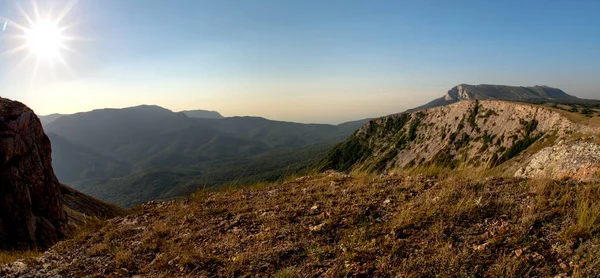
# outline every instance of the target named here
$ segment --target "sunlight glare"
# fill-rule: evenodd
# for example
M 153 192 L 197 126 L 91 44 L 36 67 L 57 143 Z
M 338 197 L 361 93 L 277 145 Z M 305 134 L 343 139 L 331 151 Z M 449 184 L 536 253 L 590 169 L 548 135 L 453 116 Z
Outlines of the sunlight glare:
M 47 22 L 41 21 L 36 23 L 31 29 L 25 29 L 24 33 L 27 45 L 31 53 L 36 55 L 38 58 L 49 59 L 55 59 L 59 58 L 60 50 L 63 46 L 63 37 L 58 27 L 54 24 Z

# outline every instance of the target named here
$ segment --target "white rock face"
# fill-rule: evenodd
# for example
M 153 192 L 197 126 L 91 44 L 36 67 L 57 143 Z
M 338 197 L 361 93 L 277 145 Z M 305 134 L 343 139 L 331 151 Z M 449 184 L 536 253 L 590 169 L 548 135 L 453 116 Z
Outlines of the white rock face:
M 464 85 L 459 85 L 448 91 L 445 96 L 445 100 L 449 101 L 470 100 L 472 99 L 472 96 L 467 92 L 463 86 Z
M 585 181 L 591 181 L 600 177 L 600 145 L 590 142 L 580 140 L 568 143 L 561 141 L 553 146 L 545 148 L 535 154 L 527 165 L 516 172 L 514 177 L 535 178 L 546 177 L 555 179 L 570 178 Z
M 524 122 L 536 121 L 537 125 L 532 135 L 545 134 L 555 134 L 559 138 L 577 132 L 588 132 L 588 127 L 573 123 L 558 113 L 547 108 L 526 104 L 494 100 L 481 100 L 477 101 L 461 101 L 450 105 L 412 112 L 411 121 L 407 123 L 403 129 L 405 133 L 415 121 L 416 117 L 420 119 L 415 132 L 415 139 L 407 144 L 401 149 L 397 148 L 394 142 L 398 141 L 398 134 L 394 132 L 390 124 L 392 119 L 400 118 L 402 114 L 393 115 L 374 120 L 361 127 L 357 135 L 367 141 L 373 152 L 363 163 L 373 165 L 393 149 L 397 149 L 397 154 L 388 160 L 388 166 L 402 168 L 426 163 L 436 158 L 442 152 L 447 151 L 455 159 L 461 162 L 469 161 L 474 164 L 486 165 L 494 156 L 499 157 L 517 141 L 524 137 Z M 470 114 L 477 105 L 479 110 L 472 123 L 469 123 Z M 467 143 L 463 140 L 462 147 L 457 148 L 458 141 L 468 137 Z M 483 138 L 485 134 L 491 139 L 487 144 Z

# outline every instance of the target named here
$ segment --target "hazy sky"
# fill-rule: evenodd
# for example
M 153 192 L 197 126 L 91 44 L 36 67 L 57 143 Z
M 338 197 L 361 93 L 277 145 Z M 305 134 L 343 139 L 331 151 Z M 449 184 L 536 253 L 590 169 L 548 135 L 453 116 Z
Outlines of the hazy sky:
M 27 50 L 11 55 L 0 56 L 0 96 L 23 101 L 40 114 L 77 112 L 98 108 L 156 104 L 173 110 L 202 109 L 217 110 L 226 116 L 241 115 L 257 115 L 280 120 L 333 123 L 400 112 L 440 96 L 458 83 L 555 86 L 579 97 L 600 98 L 600 1 L 545 0 L 541 1 L 485 1 L 263 0 L 213 1 L 191 0 L 80 0 L 62 21 L 66 35 L 82 39 L 65 43 L 73 50 L 61 52 L 68 68 L 57 62 L 42 61 L 34 74 L 35 58 L 25 58 Z M 0 0 L 0 15 L 23 25 L 27 23 L 16 8 L 19 3 L 28 14 L 35 14 L 29 0 Z M 38 0 L 40 14 L 56 16 L 70 1 Z M 10 26 L 0 36 L 0 53 L 23 43 L 9 36 L 20 31 Z

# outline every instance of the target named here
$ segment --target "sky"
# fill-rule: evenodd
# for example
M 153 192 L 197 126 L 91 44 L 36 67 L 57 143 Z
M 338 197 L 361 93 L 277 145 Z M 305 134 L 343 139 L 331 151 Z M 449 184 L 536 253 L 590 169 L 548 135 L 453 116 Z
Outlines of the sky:
M 59 23 L 70 40 L 64 42 L 69 49 L 60 51 L 64 64 L 54 59 L 41 60 L 36 69 L 36 57 L 28 54 L 28 50 L 0 55 L 0 96 L 24 102 L 39 114 L 71 113 L 109 107 L 116 108 L 148 104 L 159 105 L 174 111 L 197 109 L 216 110 L 225 116 L 248 115 L 298 122 L 337 123 L 400 112 L 442 96 L 457 84 L 547 85 L 560 88 L 574 96 L 600 99 L 600 0 L 479 1 L 277 0 L 125 0 L 78 0 Z M 0 17 L 25 26 L 27 22 L 18 10 L 19 6 L 36 21 L 32 0 L 0 0 Z M 41 18 L 55 18 L 74 1 L 64 0 L 36 1 Z M 0 54 L 24 43 L 13 35 L 23 32 L 10 24 L 0 36 Z

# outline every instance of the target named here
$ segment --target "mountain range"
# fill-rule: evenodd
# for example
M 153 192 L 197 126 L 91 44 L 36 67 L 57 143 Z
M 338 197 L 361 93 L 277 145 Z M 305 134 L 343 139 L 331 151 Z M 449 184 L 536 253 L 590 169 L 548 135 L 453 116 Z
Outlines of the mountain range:
M 144 105 L 120 109 L 103 109 L 69 115 L 49 115 L 43 128 L 48 133 L 54 147 L 53 164 L 59 180 L 96 197 L 125 206 L 137 205 L 150 200 L 171 198 L 188 194 L 200 188 L 230 184 L 241 185 L 262 180 L 272 181 L 281 177 L 310 169 L 336 144 L 343 141 L 370 120 L 366 119 L 349 122 L 338 125 L 310 124 L 276 121 L 258 117 L 223 117 L 216 111 L 196 110 L 176 112 L 157 106 Z M 595 101 L 582 99 L 569 95 L 562 90 L 546 86 L 520 87 L 493 85 L 473 85 L 461 84 L 450 89 L 443 97 L 409 111 L 413 111 L 448 105 L 464 100 L 504 100 L 534 103 L 572 103 L 594 105 Z
M 545 102 L 571 104 L 600 104 L 600 100 L 581 99 L 570 95 L 559 89 L 546 86 L 540 86 L 538 85 L 530 87 L 498 85 L 491 85 L 483 84 L 479 85 L 459 84 L 448 91 L 444 96 L 423 105 L 410 110 L 413 111 L 436 107 L 450 104 L 464 100 L 501 100 L 516 101 L 532 103 L 543 103 Z
M 336 125 L 295 123 L 270 120 L 258 117 L 228 117 L 196 118 L 204 114 L 197 111 L 174 112 L 161 107 L 145 105 L 121 109 L 104 109 L 70 115 L 63 115 L 43 126 L 53 144 L 53 163 L 58 179 L 96 197 L 125 206 L 136 205 L 153 199 L 174 197 L 188 194 L 202 187 L 210 187 L 230 183 L 243 184 L 261 179 L 273 180 L 306 168 L 317 160 L 332 145 L 342 141 L 362 125 L 366 120 Z

